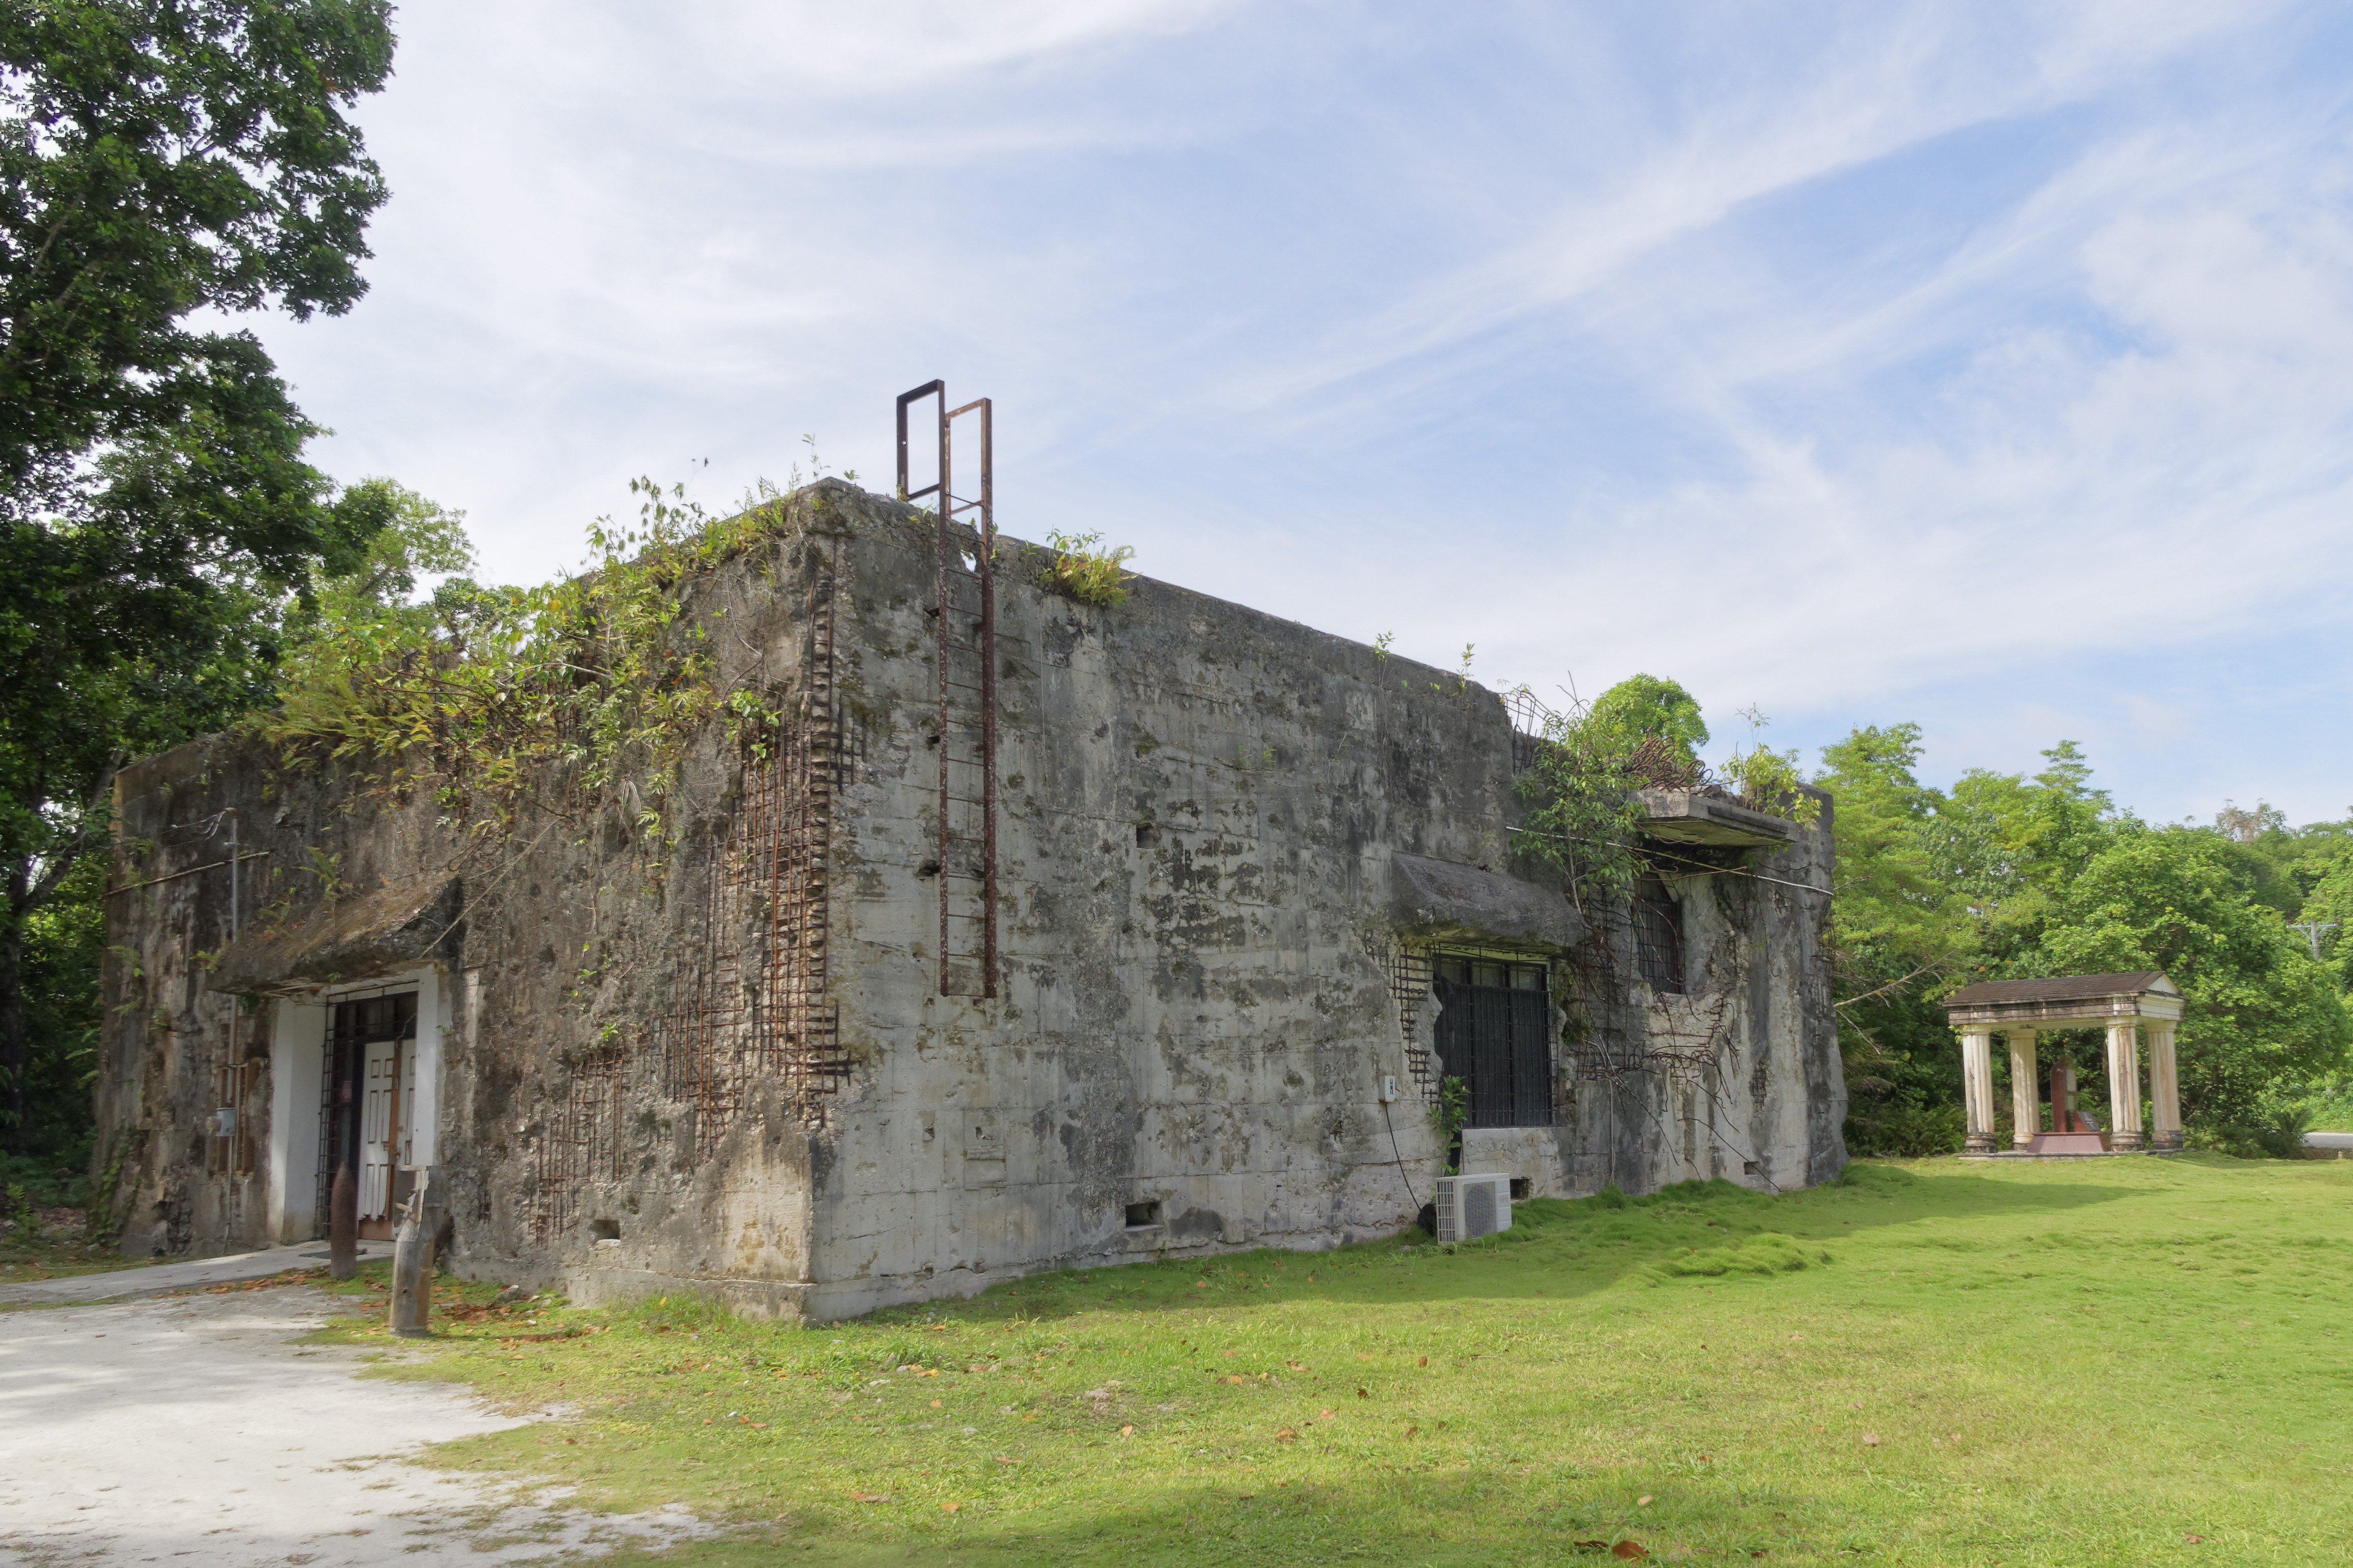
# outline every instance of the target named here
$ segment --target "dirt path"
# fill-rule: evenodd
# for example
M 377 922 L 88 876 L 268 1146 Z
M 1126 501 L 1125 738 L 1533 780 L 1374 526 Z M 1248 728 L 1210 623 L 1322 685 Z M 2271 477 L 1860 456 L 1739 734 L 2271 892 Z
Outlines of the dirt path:
M 240 1568 L 273 1562 L 328 1568 L 586 1559 L 622 1541 L 670 1541 L 704 1532 L 684 1511 L 633 1516 L 593 1515 L 564 1508 L 557 1489 L 512 1488 L 425 1469 L 400 1458 L 426 1443 L 520 1425 L 448 1385 L 360 1380 L 354 1373 L 364 1352 L 296 1342 L 336 1309 L 320 1291 L 288 1289 L 0 1314 L 0 1562 L 32 1565 L 158 1563 L 178 1568 Z

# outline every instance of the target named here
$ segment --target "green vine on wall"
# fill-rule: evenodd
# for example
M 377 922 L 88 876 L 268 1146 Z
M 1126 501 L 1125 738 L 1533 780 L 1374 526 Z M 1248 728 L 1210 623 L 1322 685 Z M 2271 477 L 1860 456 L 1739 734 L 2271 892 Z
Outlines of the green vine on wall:
M 1440 1079 L 1438 1095 L 1429 1107 L 1429 1112 L 1439 1146 L 1444 1156 L 1451 1159 L 1460 1136 L 1470 1121 L 1470 1097 L 1467 1083 L 1461 1077 L 1448 1076 Z M 1450 1176 L 1459 1173 L 1453 1163 L 1441 1163 L 1440 1174 Z
M 125 1167 L 143 1145 L 146 1134 L 143 1130 L 132 1130 L 119 1136 L 110 1155 L 104 1158 L 99 1176 L 91 1187 L 86 1208 L 85 1237 L 88 1246 L 94 1249 L 110 1247 L 119 1238 L 129 1222 L 131 1203 L 125 1200 L 135 1196 L 135 1185 L 131 1194 L 121 1192 L 121 1180 Z

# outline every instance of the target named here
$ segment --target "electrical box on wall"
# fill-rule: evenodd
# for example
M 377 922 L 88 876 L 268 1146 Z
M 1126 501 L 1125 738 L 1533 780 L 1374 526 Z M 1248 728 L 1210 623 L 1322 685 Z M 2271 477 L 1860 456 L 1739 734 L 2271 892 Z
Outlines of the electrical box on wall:
M 1399 1099 L 1397 1078 L 1393 1075 L 1384 1075 L 1379 1079 L 1378 1098 L 1380 1103 L 1388 1104 L 1396 1102 Z

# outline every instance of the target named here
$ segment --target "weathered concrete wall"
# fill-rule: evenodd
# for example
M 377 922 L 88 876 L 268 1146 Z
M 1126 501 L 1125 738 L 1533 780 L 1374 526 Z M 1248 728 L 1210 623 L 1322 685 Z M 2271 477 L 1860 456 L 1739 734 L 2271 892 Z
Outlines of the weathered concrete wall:
M 1000 994 L 993 999 L 940 995 L 935 533 L 907 508 L 832 483 L 797 498 L 784 535 L 686 584 L 691 613 L 721 612 L 722 684 L 757 689 L 787 721 L 760 747 L 713 726 L 667 789 L 668 833 L 646 837 L 621 813 L 524 812 L 508 830 L 480 834 L 337 769 L 290 774 L 249 743 L 187 747 L 127 774 L 119 884 L 185 869 L 212 851 L 135 844 L 233 803 L 272 873 L 263 925 L 225 952 L 226 881 L 207 872 L 123 896 L 113 909 L 104 1120 L 111 1139 L 142 1131 L 132 1246 L 206 1252 L 285 1237 L 321 1217 L 290 1199 L 310 1171 L 207 1175 L 197 1130 L 215 1064 L 243 1052 L 269 1062 L 255 1142 L 297 1163 L 317 1143 L 284 1123 L 320 1086 L 312 1050 L 334 988 L 396 973 L 424 976 L 439 1049 L 436 1145 L 453 1184 L 459 1267 L 503 1279 L 557 1280 L 586 1300 L 692 1285 L 755 1312 L 825 1317 L 983 1285 L 1027 1268 L 1250 1245 L 1318 1247 L 1397 1228 L 1427 1199 L 1440 1155 L 1423 1104 L 1436 1005 L 1423 956 L 1435 940 L 1546 960 L 1560 1026 L 1556 1127 L 1466 1133 L 1466 1169 L 1512 1169 L 1542 1194 L 1647 1188 L 1692 1174 L 1788 1187 L 1836 1173 L 1842 1110 L 1818 896 L 1727 872 L 1679 883 L 1694 974 L 1719 980 L 1715 994 L 1659 1002 L 1633 984 L 1623 924 L 1588 931 L 1548 876 L 1514 858 L 1513 735 L 1494 696 L 1442 672 L 1145 578 L 1116 608 L 1083 606 L 1037 586 L 1033 552 L 1005 541 L 997 558 Z M 1827 824 L 1763 868 L 1792 883 L 1828 885 Z M 1158 1204 L 1159 1226 L 1130 1227 L 1132 1204 Z M 243 1013 L 208 981 L 260 998 Z M 1383 1110 L 1384 1075 L 1409 1095 Z
M 1319 1246 L 1397 1227 L 1427 1194 L 1434 1149 L 1420 1107 L 1377 1103 L 1383 1073 L 1410 1079 L 1388 977 L 1389 856 L 1397 850 L 1501 868 L 1508 853 L 1510 738 L 1493 699 L 1438 671 L 1180 588 L 1139 578 L 1126 605 L 1096 609 L 1037 588 L 1014 545 L 1000 552 L 997 627 L 1003 990 L 994 1002 L 938 995 L 937 770 L 930 531 L 881 525 L 860 534 L 845 577 L 856 633 L 845 636 L 844 695 L 872 727 L 858 785 L 844 796 L 838 852 L 854 875 L 835 918 L 845 1035 L 879 1066 L 844 1096 L 839 1181 L 818 1196 L 817 1294 L 825 1312 L 982 1285 L 1011 1269 L 1222 1245 Z M 1126 1205 L 1158 1203 L 1160 1227 L 1129 1231 Z
M 1567 1083 L 1556 1147 L 1567 1192 L 1582 1194 L 1609 1183 L 1638 1193 L 1678 1181 L 1722 1178 L 1768 1191 L 1796 1189 L 1834 1177 L 1843 1166 L 1844 1085 L 1837 1050 L 1826 942 L 1830 899 L 1832 882 L 1831 801 L 1825 792 L 1809 789 L 1820 814 L 1786 850 L 1729 858 L 1675 845 L 1656 846 L 1657 864 L 1681 913 L 1688 994 L 1659 997 L 1641 983 L 1622 924 L 1596 938 L 1607 954 L 1579 953 L 1576 987 L 1588 1033 L 1567 1047 Z

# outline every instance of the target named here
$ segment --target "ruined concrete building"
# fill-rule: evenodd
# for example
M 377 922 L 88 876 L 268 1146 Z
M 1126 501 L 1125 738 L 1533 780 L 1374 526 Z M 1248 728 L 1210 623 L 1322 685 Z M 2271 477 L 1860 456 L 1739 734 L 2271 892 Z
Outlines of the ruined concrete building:
M 259 741 L 220 736 L 124 772 L 109 929 L 100 1172 L 130 1215 L 127 1248 L 216 1254 L 322 1236 L 331 1172 L 356 1168 L 364 1231 L 382 1236 L 420 1168 L 447 1175 L 459 1273 L 560 1286 L 584 1301 L 691 1288 L 753 1313 L 819 1320 L 981 1287 L 1022 1271 L 1255 1247 L 1320 1248 L 1409 1226 L 1448 1155 L 1430 1110 L 1446 1076 L 1469 1089 L 1461 1168 L 1509 1173 L 1514 1196 L 1573 1195 L 1718 1176 L 1768 1191 L 1822 1181 L 1841 1168 L 1843 1099 L 1823 941 L 1831 868 L 1828 817 L 1805 827 L 1697 792 L 1647 796 L 1650 870 L 1629 907 L 1580 916 L 1561 877 L 1519 852 L 1517 777 L 1536 745 L 1496 695 L 1451 674 L 1145 577 L 1108 608 L 1040 587 L 1029 548 L 831 480 L 782 502 L 776 530 L 679 590 L 787 721 L 770 747 L 747 749 L 713 722 L 677 779 L 664 817 L 538 816 L 487 844 L 420 790 L 405 796 L 343 766 L 291 770 Z

